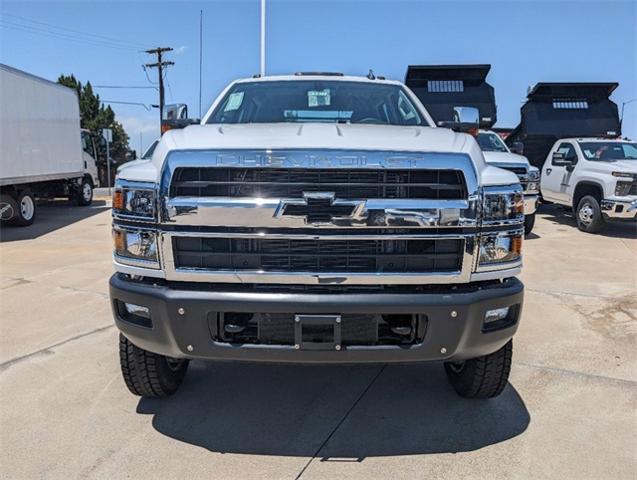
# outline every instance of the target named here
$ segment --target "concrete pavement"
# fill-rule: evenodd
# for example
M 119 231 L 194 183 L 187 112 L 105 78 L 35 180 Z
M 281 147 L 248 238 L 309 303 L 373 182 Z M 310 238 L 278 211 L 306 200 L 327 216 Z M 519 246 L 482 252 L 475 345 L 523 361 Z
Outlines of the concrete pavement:
M 117 354 L 117 331 L 113 328 L 107 298 L 107 279 L 110 274 L 110 213 L 104 201 L 88 209 L 54 203 L 41 209 L 35 225 L 26 229 L 3 228 L 0 237 L 0 478 L 308 478 L 633 478 L 637 477 L 637 237 L 631 225 L 614 225 L 603 235 L 587 235 L 576 230 L 573 219 L 556 208 L 544 208 L 529 239 L 524 243 L 526 296 L 522 322 L 515 343 L 511 381 L 500 398 L 487 401 L 462 400 L 453 393 L 439 364 L 400 366 L 284 366 L 193 363 L 181 390 L 174 397 L 159 401 L 140 400 L 129 393 L 120 377 Z

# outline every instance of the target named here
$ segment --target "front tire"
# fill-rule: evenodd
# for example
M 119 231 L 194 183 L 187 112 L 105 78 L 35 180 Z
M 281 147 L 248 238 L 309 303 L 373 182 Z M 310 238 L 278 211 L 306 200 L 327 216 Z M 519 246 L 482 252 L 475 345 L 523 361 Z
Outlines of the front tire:
M 461 397 L 483 399 L 496 397 L 501 394 L 508 381 L 511 367 L 512 353 L 512 339 L 497 351 L 491 354 L 461 362 L 445 362 L 445 369 L 448 379 L 455 390 Z
M 93 198 L 93 187 L 91 182 L 86 178 L 84 178 L 78 190 L 74 194 L 74 199 L 75 203 L 79 206 L 87 206 L 91 205 Z
M 36 215 L 36 204 L 34 196 L 29 192 L 24 191 L 19 194 L 17 202 L 17 208 L 14 216 L 10 223 L 19 226 L 30 226 L 34 222 Z
M 582 231 L 588 233 L 598 233 L 604 228 L 605 223 L 599 202 L 595 197 L 586 194 L 579 202 L 576 209 L 575 214 L 578 228 Z
M 124 380 L 131 393 L 147 398 L 161 398 L 169 396 L 176 392 L 183 380 L 187 371 L 189 361 L 184 359 L 174 359 L 147 351 L 132 344 L 124 335 L 120 333 L 119 344 L 120 365 Z
M 525 235 L 529 235 L 534 227 L 536 214 L 534 212 L 533 214 L 525 215 L 524 222 L 524 229 Z

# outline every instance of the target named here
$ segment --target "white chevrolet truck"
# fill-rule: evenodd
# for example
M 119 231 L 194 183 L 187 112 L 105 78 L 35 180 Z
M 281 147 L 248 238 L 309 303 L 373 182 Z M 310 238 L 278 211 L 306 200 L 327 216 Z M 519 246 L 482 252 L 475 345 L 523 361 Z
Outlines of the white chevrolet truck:
M 499 395 L 507 383 L 512 357 L 512 337 L 517 330 L 523 302 L 523 285 L 516 277 L 522 266 L 521 248 L 524 234 L 523 195 L 517 175 L 487 164 L 474 137 L 436 126 L 414 94 L 399 82 L 334 74 L 299 74 L 238 80 L 225 89 L 199 124 L 164 133 L 150 160 L 120 169 L 113 198 L 114 275 L 110 278 L 110 296 L 116 325 L 120 331 L 120 356 L 123 378 L 132 393 L 146 397 L 164 397 L 176 391 L 183 379 L 190 359 L 287 363 L 337 364 L 442 361 L 453 388 L 463 397 L 486 398 Z M 459 109 L 458 130 L 477 121 L 477 111 Z
M 525 219 L 524 223 L 525 235 L 531 234 L 535 221 L 535 214 L 539 196 L 540 172 L 537 167 L 531 166 L 527 158 L 522 155 L 512 152 L 497 133 L 490 130 L 484 130 L 480 129 L 476 138 L 487 163 L 514 172 L 518 177 L 523 189 L 524 199 L 524 209 Z
M 566 138 L 557 141 L 552 147 L 542 168 L 541 181 L 541 193 L 545 200 L 572 208 L 579 229 L 585 232 L 594 233 L 600 232 L 608 221 L 627 221 L 634 222 L 637 218 L 637 143 L 628 140 L 601 138 Z

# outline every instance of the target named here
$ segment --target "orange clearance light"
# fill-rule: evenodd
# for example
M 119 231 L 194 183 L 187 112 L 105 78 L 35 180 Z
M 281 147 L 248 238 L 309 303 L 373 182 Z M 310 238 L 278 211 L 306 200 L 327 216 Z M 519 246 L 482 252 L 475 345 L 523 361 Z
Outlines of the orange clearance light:
M 173 128 L 170 124 L 166 123 L 162 123 L 161 126 L 161 133 L 162 135 Z
M 122 230 L 114 229 L 113 232 L 113 238 L 115 250 L 117 252 L 123 252 L 126 250 L 125 239 L 125 234 Z
M 114 190 L 113 195 L 112 201 L 112 205 L 113 209 L 120 210 L 124 210 L 124 194 L 122 190 Z
M 511 242 L 511 251 L 519 256 L 521 255 L 522 245 L 522 236 L 521 235 L 512 237 Z

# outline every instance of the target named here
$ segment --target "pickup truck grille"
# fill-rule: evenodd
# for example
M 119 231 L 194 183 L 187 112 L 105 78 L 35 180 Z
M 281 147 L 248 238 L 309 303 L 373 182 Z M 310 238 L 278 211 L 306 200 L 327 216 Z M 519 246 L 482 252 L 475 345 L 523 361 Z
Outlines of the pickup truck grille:
M 235 238 L 210 238 L 173 236 L 173 255 L 176 268 L 215 270 L 281 272 L 353 272 L 357 273 L 406 272 L 441 273 L 461 271 L 464 248 L 464 239 L 433 239 L 325 240 L 303 239 Z
M 528 174 L 527 169 L 528 168 L 522 167 L 512 167 L 503 166 L 499 167 L 510 171 L 514 173 L 519 176 Z
M 429 170 L 385 169 L 380 170 L 360 169 L 246 168 L 219 167 L 215 168 L 203 167 L 182 167 L 175 170 L 170 190 L 171 197 L 231 197 L 254 198 L 301 198 L 304 192 L 333 192 L 338 199 L 463 199 L 467 197 L 467 189 L 463 173 L 458 170 L 433 169 Z

